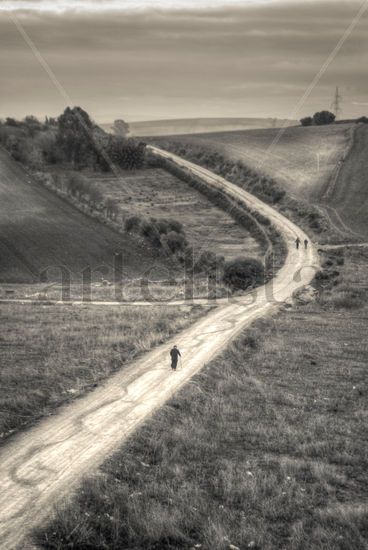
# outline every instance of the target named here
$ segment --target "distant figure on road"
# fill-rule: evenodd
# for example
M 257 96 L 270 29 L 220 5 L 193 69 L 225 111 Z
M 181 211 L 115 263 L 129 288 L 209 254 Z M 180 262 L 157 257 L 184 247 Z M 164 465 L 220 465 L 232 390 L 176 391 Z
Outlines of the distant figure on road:
M 304 248 L 307 249 L 308 247 L 308 241 L 306 238 L 304 241 Z
M 179 356 L 181 357 L 180 351 L 178 349 L 176 345 L 174 345 L 170 352 L 171 360 L 171 369 L 175 371 L 177 367 L 178 358 Z
M 295 241 L 296 247 L 296 249 L 299 249 L 300 242 L 301 242 L 299 237 L 297 237 Z

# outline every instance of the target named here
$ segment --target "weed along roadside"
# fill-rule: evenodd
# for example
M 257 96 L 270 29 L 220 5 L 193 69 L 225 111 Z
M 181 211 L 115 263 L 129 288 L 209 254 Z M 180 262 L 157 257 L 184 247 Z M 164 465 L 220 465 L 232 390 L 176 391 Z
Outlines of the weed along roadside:
M 220 353 L 239 332 L 255 320 L 274 310 L 294 293 L 312 280 L 319 262 L 318 256 L 312 244 L 306 251 L 296 249 L 294 243 L 296 237 L 307 238 L 303 231 L 272 208 L 246 192 L 207 171 L 200 171 L 207 183 L 216 186 L 221 185 L 228 194 L 270 220 L 283 237 L 288 249 L 284 264 L 266 285 L 217 308 L 188 328 L 181 332 L 180 336 L 144 355 L 125 369 L 116 373 L 101 386 L 81 399 L 75 401 L 55 415 L 42 421 L 28 432 L 20 435 L 0 450 L 1 471 L 0 478 L 3 489 L 0 499 L 1 536 L 8 548 L 20 544 L 31 528 L 44 520 L 54 504 L 69 491 L 71 484 L 77 485 L 83 477 L 99 466 L 105 457 L 110 455 L 151 413 L 162 405 L 210 360 Z M 167 372 L 168 350 L 180 339 L 180 349 L 185 367 L 169 377 Z M 186 168 L 196 173 L 198 167 L 180 159 L 175 160 L 179 163 L 185 162 Z M 39 442 L 36 449 L 33 441 Z M 11 517 L 11 528 L 7 527 Z

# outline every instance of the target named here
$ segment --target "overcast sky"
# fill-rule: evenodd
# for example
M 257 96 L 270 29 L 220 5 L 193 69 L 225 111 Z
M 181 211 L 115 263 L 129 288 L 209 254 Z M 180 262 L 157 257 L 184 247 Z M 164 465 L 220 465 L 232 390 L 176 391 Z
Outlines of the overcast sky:
M 329 66 L 310 96 L 297 113 L 292 111 L 364 2 L 352 0 L 119 0 L 0 0 L 0 116 L 55 115 L 65 109 L 65 100 L 15 25 L 14 16 L 32 41 L 74 104 L 82 106 L 99 122 L 108 122 L 119 117 L 129 121 L 165 118 L 261 116 L 286 118 L 305 115 L 330 106 L 337 83 L 344 98 L 342 115 L 348 117 L 368 113 L 368 9 L 364 14 L 336 57 Z

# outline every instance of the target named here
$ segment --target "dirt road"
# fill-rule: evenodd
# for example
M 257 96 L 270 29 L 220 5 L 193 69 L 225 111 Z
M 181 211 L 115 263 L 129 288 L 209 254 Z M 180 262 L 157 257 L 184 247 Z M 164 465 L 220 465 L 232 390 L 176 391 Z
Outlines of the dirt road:
M 170 341 L 154 350 L 112 377 L 92 393 L 58 410 L 55 415 L 44 419 L 35 427 L 18 435 L 0 450 L 0 547 L 4 549 L 27 548 L 26 537 L 30 530 L 47 518 L 51 512 L 53 504 L 77 487 L 82 476 L 90 473 L 131 434 L 133 430 L 227 345 L 230 339 L 257 318 L 267 314 L 291 296 L 294 291 L 310 282 L 318 265 L 318 255 L 312 245 L 306 250 L 295 250 L 294 241 L 297 235 L 303 240 L 307 237 L 300 229 L 270 207 L 251 195 L 210 172 L 176 157 L 178 163 L 199 174 L 213 185 L 222 187 L 228 193 L 269 217 L 282 230 L 289 247 L 286 262 L 273 281 L 236 301 L 223 304 L 175 338 L 183 357 L 183 369 L 176 372 L 169 371 L 168 351 L 174 342 Z

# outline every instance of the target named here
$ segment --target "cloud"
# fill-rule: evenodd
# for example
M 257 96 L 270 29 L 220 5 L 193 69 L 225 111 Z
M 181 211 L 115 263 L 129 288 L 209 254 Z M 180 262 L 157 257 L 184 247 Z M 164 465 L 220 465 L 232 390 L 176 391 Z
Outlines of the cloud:
M 215 9 L 221 7 L 228 7 L 265 4 L 272 4 L 280 0 L 180 0 L 79 0 L 3 0 L 0 5 L 0 11 L 5 11 L 12 12 L 21 10 L 43 12 L 53 12 L 62 13 L 68 11 L 86 12 L 131 11 L 137 11 L 148 9 L 171 10 L 196 9 Z
M 229 7 L 223 5 L 215 10 L 196 9 L 130 12 L 68 12 L 56 14 L 49 12 L 22 13 L 18 16 L 25 29 L 74 102 L 87 108 L 99 120 L 121 116 L 143 119 L 188 116 L 287 116 L 344 32 L 361 2 L 349 1 L 332 1 L 302 2 L 276 0 L 267 4 L 251 3 Z M 63 101 L 8 17 L 0 17 L 2 84 L 0 92 L 1 116 L 47 113 L 53 115 L 63 108 Z M 365 101 L 368 84 L 363 68 L 368 63 L 367 18 L 363 18 L 321 80 L 301 114 L 324 107 L 329 108 L 336 83 L 340 88 L 352 110 L 352 101 Z M 197 0 L 197 5 L 204 5 L 202 0 Z

